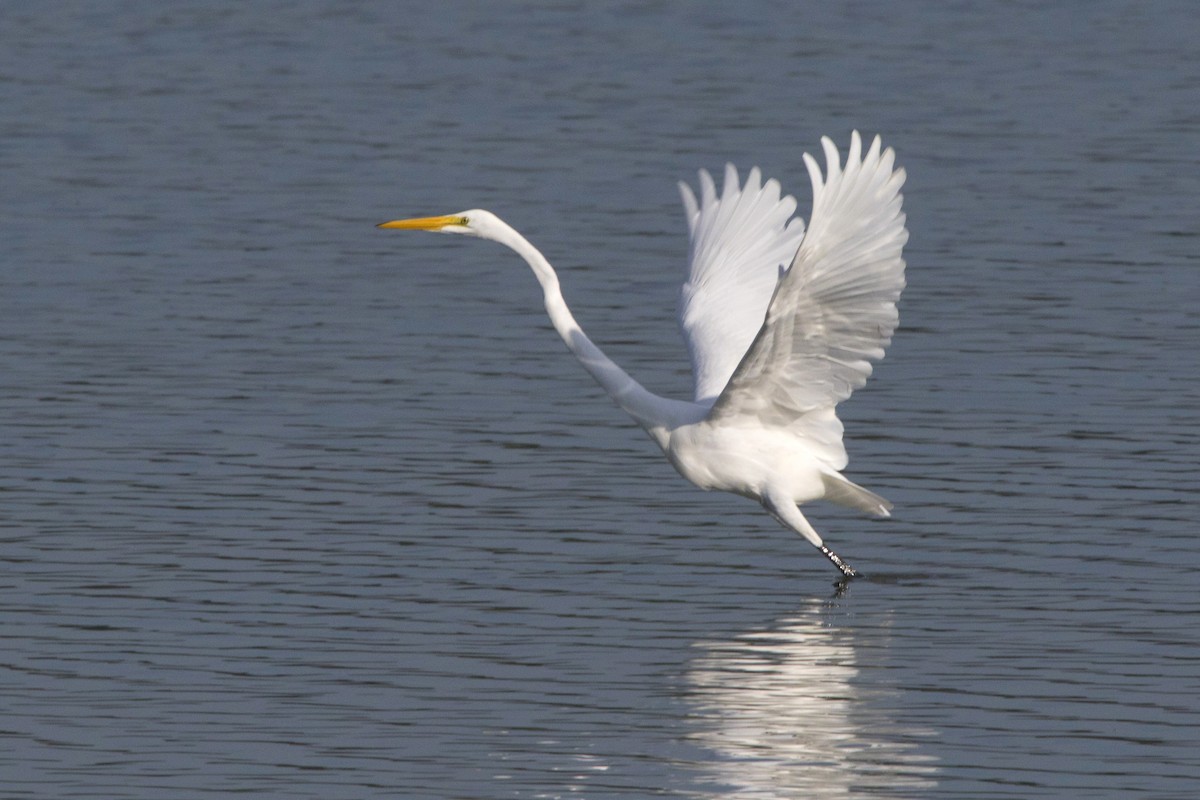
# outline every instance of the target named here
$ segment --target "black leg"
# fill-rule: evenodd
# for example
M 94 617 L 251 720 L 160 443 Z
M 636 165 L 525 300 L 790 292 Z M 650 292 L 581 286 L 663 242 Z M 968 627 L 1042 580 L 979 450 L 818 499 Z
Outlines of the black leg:
M 822 553 L 839 569 L 845 578 L 859 577 L 860 573 L 854 569 L 839 556 L 822 543 L 819 548 Z

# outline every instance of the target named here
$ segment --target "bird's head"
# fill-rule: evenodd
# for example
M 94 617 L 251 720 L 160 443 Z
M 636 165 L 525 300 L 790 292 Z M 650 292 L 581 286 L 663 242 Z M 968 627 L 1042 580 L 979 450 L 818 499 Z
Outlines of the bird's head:
M 486 238 L 491 238 L 488 234 L 498 224 L 503 225 L 494 215 L 486 211 L 475 209 L 442 216 L 401 219 L 380 223 L 377 227 L 385 229 L 420 230 L 444 233 L 454 233 Z

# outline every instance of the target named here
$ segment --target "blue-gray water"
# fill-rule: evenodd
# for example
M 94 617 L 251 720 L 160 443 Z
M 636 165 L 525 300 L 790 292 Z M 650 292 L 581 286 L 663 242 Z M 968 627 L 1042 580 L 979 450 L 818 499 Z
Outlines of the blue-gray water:
M 0 791 L 5 798 L 647 798 L 1187 798 L 1200 788 L 1200 538 L 1195 522 L 1200 400 L 1200 59 L 1194 3 L 772 3 L 706 4 L 6 3 L 0 9 Z M 748 501 L 691 489 L 579 369 L 550 331 L 526 265 L 491 243 L 374 230 L 383 218 L 488 206 L 522 229 L 559 267 L 567 297 L 591 335 L 652 390 L 685 396 L 690 382 L 672 311 L 687 242 L 674 182 L 731 161 L 779 177 L 806 213 L 810 194 L 800 155 L 829 133 L 844 147 L 851 129 L 882 133 L 908 171 L 909 279 L 895 343 L 866 388 L 843 406 L 853 478 L 896 502 L 895 519 L 876 523 L 821 503 L 807 510 L 835 548 L 871 576 L 835 597 L 829 564 Z

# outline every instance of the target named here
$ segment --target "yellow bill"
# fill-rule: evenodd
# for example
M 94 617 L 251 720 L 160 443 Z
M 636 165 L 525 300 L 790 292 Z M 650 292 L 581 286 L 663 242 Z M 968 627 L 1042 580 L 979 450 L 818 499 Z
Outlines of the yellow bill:
M 377 228 L 411 230 L 421 230 L 436 231 L 451 225 L 460 226 L 467 226 L 467 218 L 460 215 L 448 215 L 444 216 L 425 217 L 395 220 L 378 224 Z

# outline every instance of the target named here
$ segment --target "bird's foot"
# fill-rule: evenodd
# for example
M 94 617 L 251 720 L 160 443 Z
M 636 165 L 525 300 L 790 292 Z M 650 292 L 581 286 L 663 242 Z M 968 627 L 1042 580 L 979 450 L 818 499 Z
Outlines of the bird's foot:
M 823 544 L 818 547 L 822 553 L 840 570 L 843 576 L 843 580 L 858 577 L 862 574 L 854 569 L 839 556 Z

